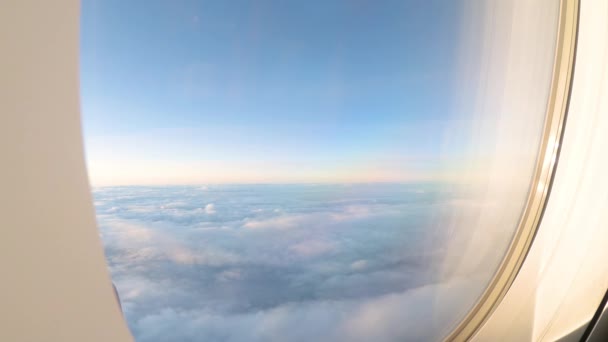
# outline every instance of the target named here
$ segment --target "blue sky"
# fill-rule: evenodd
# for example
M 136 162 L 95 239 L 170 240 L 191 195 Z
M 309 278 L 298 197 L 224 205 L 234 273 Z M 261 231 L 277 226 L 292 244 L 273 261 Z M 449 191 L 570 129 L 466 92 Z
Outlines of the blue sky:
M 153 184 L 251 182 L 334 182 L 403 181 L 426 178 L 436 171 L 439 157 L 446 149 L 440 138 L 449 127 L 455 59 L 457 53 L 460 4 L 456 1 L 210 1 L 83 1 L 81 39 L 81 92 L 88 165 L 92 184 Z

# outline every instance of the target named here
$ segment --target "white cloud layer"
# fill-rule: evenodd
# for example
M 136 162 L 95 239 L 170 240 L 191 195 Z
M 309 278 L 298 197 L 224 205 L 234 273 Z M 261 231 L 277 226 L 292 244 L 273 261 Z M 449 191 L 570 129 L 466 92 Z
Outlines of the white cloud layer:
M 180 341 L 356 341 L 388 341 L 437 339 L 457 319 L 483 288 L 485 278 L 445 277 L 446 262 L 442 259 L 447 233 L 432 223 L 437 206 L 461 202 L 430 187 L 399 185 L 323 186 L 279 186 L 212 186 L 202 191 L 200 187 L 128 187 L 96 189 L 94 193 L 100 229 L 113 279 L 118 289 L 129 326 L 139 342 Z

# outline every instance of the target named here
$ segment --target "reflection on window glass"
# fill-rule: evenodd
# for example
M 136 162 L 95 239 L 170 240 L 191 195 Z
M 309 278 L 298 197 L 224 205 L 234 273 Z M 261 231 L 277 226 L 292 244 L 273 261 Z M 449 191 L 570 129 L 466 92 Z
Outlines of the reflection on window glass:
M 542 133 L 551 79 L 559 9 L 557 1 L 290 1 L 84 1 L 82 5 L 81 88 L 87 160 L 100 230 L 111 275 L 119 293 L 127 322 L 137 341 L 369 341 L 438 340 L 448 334 L 477 301 L 497 269 L 516 229 L 530 188 Z

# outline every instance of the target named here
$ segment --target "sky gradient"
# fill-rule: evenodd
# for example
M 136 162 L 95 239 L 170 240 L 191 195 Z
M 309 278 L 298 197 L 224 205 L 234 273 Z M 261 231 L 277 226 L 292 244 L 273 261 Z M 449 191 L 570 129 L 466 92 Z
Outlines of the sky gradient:
M 439 138 L 449 129 L 450 107 L 459 22 L 459 3 L 450 1 L 387 1 L 380 6 L 372 1 L 199 1 L 194 2 L 146 1 L 84 1 L 82 11 L 81 56 L 81 92 L 87 161 L 92 185 L 137 184 L 408 181 L 429 178 L 439 169 L 438 158 L 447 149 Z
M 558 3 L 475 2 L 422 0 L 418 1 L 122 1 L 83 1 L 81 56 L 81 92 L 86 153 L 99 227 L 112 277 L 121 296 L 126 319 L 137 341 L 424 341 L 441 339 L 469 310 L 497 270 L 525 209 L 544 126 L 554 58 Z

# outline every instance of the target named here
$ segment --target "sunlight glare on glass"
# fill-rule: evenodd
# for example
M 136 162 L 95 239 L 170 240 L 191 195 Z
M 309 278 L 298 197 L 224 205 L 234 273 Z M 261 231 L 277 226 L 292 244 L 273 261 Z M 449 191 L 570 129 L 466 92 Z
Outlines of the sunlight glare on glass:
M 88 171 L 107 262 L 122 303 L 125 319 L 137 341 L 374 341 L 439 340 L 448 334 L 476 303 L 499 266 L 515 232 L 529 193 L 540 147 L 551 80 L 559 9 L 556 1 L 296 1 L 83 1 L 81 28 L 81 99 Z

